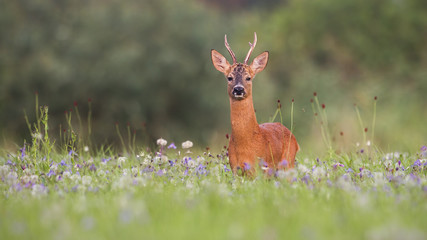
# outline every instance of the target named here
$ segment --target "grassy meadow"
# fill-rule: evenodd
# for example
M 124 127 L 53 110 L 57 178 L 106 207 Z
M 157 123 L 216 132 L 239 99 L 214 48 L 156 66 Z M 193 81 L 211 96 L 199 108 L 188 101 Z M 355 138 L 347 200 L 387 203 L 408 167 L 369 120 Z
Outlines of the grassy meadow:
M 217 150 L 205 149 L 190 141 L 175 143 L 168 139 L 158 139 L 151 147 L 137 145 L 133 132 L 121 133 L 117 127 L 117 136 L 123 147 L 118 149 L 109 145 L 95 146 L 90 142 L 90 113 L 87 127 L 82 127 L 78 110 L 67 113 L 66 124 L 59 138 L 49 136 L 48 107 L 36 108 L 37 120 L 33 123 L 26 119 L 32 135 L 31 141 L 23 143 L 16 152 L 2 150 L 0 157 L 0 228 L 2 239 L 232 239 L 427 239 L 427 146 L 419 146 L 415 152 L 384 152 L 375 146 L 368 133 L 362 130 L 364 142 L 351 144 L 351 150 L 345 152 L 336 150 L 328 132 L 326 111 L 315 97 L 312 103 L 315 118 L 319 129 L 320 141 L 324 141 L 325 151 L 317 155 L 303 150 L 298 155 L 295 169 L 276 171 L 269 169 L 265 175 L 260 166 L 255 166 L 260 173 L 254 179 L 233 175 L 229 168 L 226 147 Z M 280 118 L 281 112 L 279 107 L 273 118 Z M 84 134 L 78 129 L 86 129 Z

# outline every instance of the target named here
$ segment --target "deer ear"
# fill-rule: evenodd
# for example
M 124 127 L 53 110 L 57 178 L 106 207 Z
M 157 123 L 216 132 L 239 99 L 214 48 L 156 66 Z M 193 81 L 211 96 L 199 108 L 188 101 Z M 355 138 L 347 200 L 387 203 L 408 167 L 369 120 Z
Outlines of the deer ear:
M 266 66 L 268 61 L 269 53 L 267 50 L 256 57 L 253 61 L 250 66 L 251 70 L 256 74 L 262 71 Z
M 230 65 L 226 58 L 217 51 L 213 49 L 211 51 L 211 57 L 214 67 L 219 71 L 225 74 L 230 67 Z

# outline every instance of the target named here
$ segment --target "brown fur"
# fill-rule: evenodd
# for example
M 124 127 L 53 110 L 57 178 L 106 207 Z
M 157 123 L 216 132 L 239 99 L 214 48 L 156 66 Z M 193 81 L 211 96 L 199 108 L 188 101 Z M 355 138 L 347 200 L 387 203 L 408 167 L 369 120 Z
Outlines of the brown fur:
M 252 81 L 256 74 L 262 71 L 266 66 L 268 59 L 268 52 L 264 52 L 254 59 L 251 65 L 237 63 L 230 65 L 226 59 L 221 54 L 212 49 L 211 55 L 214 66 L 228 78 L 233 79 L 228 81 L 228 87 L 227 89 L 230 101 L 231 124 L 232 132 L 229 144 L 229 160 L 232 171 L 236 173 L 239 168 L 252 175 L 257 167 L 261 159 L 269 169 L 281 169 L 294 167 L 295 157 L 299 147 L 295 137 L 286 127 L 279 123 L 270 123 L 258 124 L 255 114 L 252 97 Z M 237 84 L 244 87 L 245 93 L 243 97 L 237 97 L 233 95 L 233 90 Z M 283 159 L 288 164 L 283 164 Z M 250 169 L 246 168 L 250 165 Z

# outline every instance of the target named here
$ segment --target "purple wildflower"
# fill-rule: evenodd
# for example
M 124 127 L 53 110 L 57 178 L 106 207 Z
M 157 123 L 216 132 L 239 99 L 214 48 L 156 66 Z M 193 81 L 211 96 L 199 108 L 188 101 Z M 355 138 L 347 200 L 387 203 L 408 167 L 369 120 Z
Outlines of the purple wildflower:
M 351 168 L 348 168 L 346 171 L 347 173 L 354 172 Z
M 26 146 L 24 143 L 24 146 L 20 149 L 21 153 L 21 159 L 25 157 L 26 153 L 25 155 L 26 150 Z
M 172 168 L 175 164 L 174 161 L 170 160 L 168 160 L 169 163 Z
M 95 165 L 96 164 L 92 164 L 89 168 L 90 171 L 96 171 L 97 169 Z
M 421 162 L 420 159 L 418 159 L 414 162 L 413 166 L 416 167 L 414 166 L 420 167 L 421 166 Z
M 164 172 L 161 168 L 156 174 L 159 176 L 163 176 L 164 174 Z
M 207 173 L 206 166 L 205 166 L 202 164 L 200 164 L 196 169 L 196 174 L 199 175 L 205 175 L 206 177 Z
M 171 149 L 176 149 L 177 148 L 173 142 L 166 148 L 170 149 L 173 148 Z
M 249 163 L 245 162 L 244 165 L 244 170 L 248 171 L 249 170 L 251 169 L 251 165 Z
M 285 159 L 284 159 L 279 163 L 279 167 L 287 167 L 288 165 L 288 161 Z
M 54 171 L 52 170 L 50 170 L 49 173 L 46 174 L 47 177 L 55 176 L 56 175 Z
M 73 186 L 71 190 L 74 192 L 76 192 L 79 186 L 80 185 L 75 185 L 74 188 Z

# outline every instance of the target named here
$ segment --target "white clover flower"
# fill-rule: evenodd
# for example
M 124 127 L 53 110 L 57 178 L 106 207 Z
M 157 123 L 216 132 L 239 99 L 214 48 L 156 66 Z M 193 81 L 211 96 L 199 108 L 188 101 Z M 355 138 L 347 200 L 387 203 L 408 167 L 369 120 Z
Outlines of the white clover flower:
M 183 149 L 187 149 L 193 147 L 193 143 L 190 141 L 186 141 L 182 143 L 182 147 Z
M 71 175 L 70 179 L 76 183 L 80 182 L 81 178 L 81 176 L 77 174 L 72 174 L 74 175 Z
M 187 164 L 190 169 L 191 168 L 195 168 L 197 164 L 196 163 L 194 160 L 190 159 L 187 161 Z
M 168 162 L 168 157 L 166 155 L 162 155 L 160 159 L 161 161 L 161 163 L 165 163 Z
M 204 157 L 198 156 L 196 159 L 196 161 L 197 165 L 202 164 L 206 161 Z
M 48 194 L 47 193 L 47 188 L 42 185 L 37 184 L 32 186 L 32 193 L 31 191 L 32 196 L 37 197 L 44 195 Z
M 64 171 L 63 173 L 63 177 L 66 178 L 70 178 L 71 174 L 71 172 L 69 171 Z
M 104 170 L 100 169 L 97 170 L 97 175 L 100 177 L 104 177 L 106 174 Z
M 306 166 L 302 164 L 298 164 L 298 171 L 302 173 L 305 173 L 309 171 L 309 170 Z
M 84 146 L 84 150 L 83 148 L 84 152 L 88 152 L 89 151 L 89 147 L 88 146 Z
M 167 141 L 161 138 L 157 140 L 157 145 L 159 145 L 163 147 L 167 145 Z
M 23 173 L 27 175 L 30 175 L 32 172 L 33 171 L 29 168 L 25 168 L 27 169 L 23 170 Z
M 149 155 L 145 157 L 142 162 L 144 165 L 147 165 L 151 163 L 151 156 Z
M 39 177 L 37 176 L 39 175 L 31 175 L 30 177 L 30 181 L 33 183 L 37 182 Z
M 82 184 L 85 185 L 90 185 L 92 181 L 92 177 L 90 176 L 86 176 L 88 175 L 84 176 L 83 176 L 82 180 Z
M 53 164 L 50 166 L 50 170 L 55 171 L 57 171 L 57 164 Z
M 25 175 L 21 177 L 21 181 L 24 183 L 26 183 L 30 182 L 30 176 L 26 175 Z
M 120 165 L 124 164 L 127 159 L 126 157 L 119 157 L 118 160 L 118 165 Z
M 122 189 L 128 186 L 131 186 L 132 182 L 132 178 L 128 175 L 122 175 L 117 181 L 113 182 L 112 188 L 115 189 Z
M 18 183 L 18 176 L 16 172 L 11 172 L 7 175 L 6 182 L 10 185 L 12 185 Z
M 34 139 L 42 140 L 43 136 L 41 133 L 33 133 L 32 136 Z
M 4 166 L 0 166 L 0 178 L 3 177 L 5 177 L 9 171 L 9 166 L 7 165 L 2 165 Z
M 366 144 L 368 146 L 372 145 L 371 144 L 371 141 L 369 139 Z
M 312 172 L 314 178 L 317 179 L 319 179 L 325 176 L 326 172 L 323 167 L 317 167 L 313 170 L 313 174 Z

